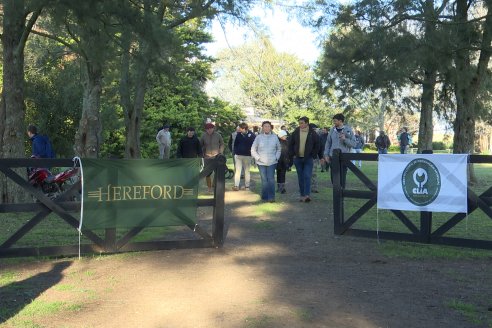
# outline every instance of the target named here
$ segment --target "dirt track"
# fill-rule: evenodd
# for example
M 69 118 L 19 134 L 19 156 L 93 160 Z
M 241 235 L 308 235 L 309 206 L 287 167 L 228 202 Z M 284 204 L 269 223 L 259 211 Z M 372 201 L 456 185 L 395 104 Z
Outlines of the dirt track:
M 226 192 L 227 238 L 223 249 L 205 249 L 150 252 L 70 260 L 60 265 L 60 261 L 2 265 L 0 272 L 19 271 L 17 295 L 8 294 L 0 286 L 0 302 L 25 302 L 28 297 L 49 302 L 60 301 L 76 305 L 53 314 L 32 316 L 10 314 L 10 319 L 0 327 L 21 327 L 20 323 L 28 321 L 38 324 L 27 327 L 369 327 L 492 327 L 492 314 L 486 309 L 492 305 L 492 264 L 490 260 L 412 260 L 383 257 L 377 241 L 345 237 L 335 237 L 332 232 L 331 209 L 327 201 L 315 194 L 311 203 L 298 203 L 292 174 L 289 186 L 291 192 L 281 197 L 276 205 L 260 205 L 258 195 L 250 192 Z M 475 324 L 448 305 L 454 301 L 476 304 L 483 319 Z

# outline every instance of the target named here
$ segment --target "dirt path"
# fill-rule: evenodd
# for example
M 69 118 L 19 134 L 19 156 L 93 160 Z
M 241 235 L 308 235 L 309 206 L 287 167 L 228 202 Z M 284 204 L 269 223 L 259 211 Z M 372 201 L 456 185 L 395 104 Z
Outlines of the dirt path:
M 290 193 L 281 196 L 276 204 L 260 204 L 258 195 L 251 192 L 226 192 L 227 238 L 223 249 L 180 250 L 138 253 L 70 260 L 61 265 L 59 261 L 19 264 L 3 264 L 0 273 L 16 271 L 19 285 L 39 287 L 32 297 L 44 303 L 65 301 L 63 309 L 47 315 L 12 315 L 1 327 L 368 327 L 492 327 L 492 317 L 487 309 L 492 305 L 492 264 L 490 260 L 408 260 L 383 256 L 377 241 L 344 237 L 335 237 L 332 232 L 331 209 L 327 201 L 315 194 L 311 203 L 307 204 L 297 202 L 297 194 L 292 192 L 295 179 L 290 175 Z M 450 304 L 477 304 L 480 320 L 469 318 L 451 308 Z M 3 295 L 0 287 L 0 302 L 11 302 L 22 295 Z M 324 177 L 323 186 L 329 185 Z M 33 279 L 30 286 L 26 279 Z M 57 262 L 59 267 L 52 269 Z

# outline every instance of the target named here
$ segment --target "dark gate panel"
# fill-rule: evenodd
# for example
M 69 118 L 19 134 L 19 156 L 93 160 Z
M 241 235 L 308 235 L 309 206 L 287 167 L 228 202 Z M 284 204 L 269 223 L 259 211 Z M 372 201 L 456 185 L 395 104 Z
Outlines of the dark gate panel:
M 79 253 L 112 253 L 132 251 L 209 247 L 222 247 L 224 240 L 224 206 L 226 157 L 218 156 L 214 159 L 204 159 L 204 166 L 199 178 L 203 178 L 214 171 L 214 198 L 197 200 L 199 207 L 213 207 L 212 229 L 210 233 L 198 225 L 189 225 L 188 227 L 199 239 L 168 240 L 141 242 L 130 242 L 145 228 L 134 228 L 118 239 L 115 229 L 106 229 L 103 237 L 98 236 L 95 232 L 84 228 L 81 233 L 92 242 L 89 244 L 75 245 L 61 246 L 27 247 L 13 247 L 15 243 L 21 239 L 41 222 L 50 214 L 54 213 L 66 222 L 70 228 L 78 231 L 79 220 L 72 215 L 73 212 L 80 211 L 81 202 L 76 200 L 81 188 L 81 184 L 79 180 L 67 190 L 53 199 L 49 198 L 41 191 L 35 188 L 12 169 L 26 167 L 74 167 L 74 162 L 69 159 L 0 159 L 0 170 L 7 178 L 20 186 L 36 200 L 32 203 L 14 204 L 0 204 L 0 213 L 36 213 L 29 221 L 10 235 L 0 246 L 0 257 L 29 256 L 44 256 L 75 255 Z M 0 217 L 0 228 L 3 226 Z
M 492 241 L 486 240 L 443 236 L 468 216 L 463 213 L 454 214 L 445 222 L 433 230 L 433 212 L 420 212 L 420 224 L 418 228 L 403 211 L 395 210 L 389 211 L 399 219 L 401 224 L 407 228 L 408 232 L 401 232 L 379 231 L 353 228 L 354 224 L 366 213 L 377 204 L 377 182 L 372 181 L 350 161 L 354 160 L 373 161 L 378 161 L 378 154 L 350 153 L 341 153 L 340 150 L 334 150 L 331 166 L 333 173 L 333 200 L 334 222 L 334 233 L 338 235 L 347 235 L 394 240 L 409 241 L 433 244 L 439 244 L 475 248 L 492 249 Z M 478 196 L 469 186 L 468 189 L 468 215 L 479 209 L 492 220 L 492 186 Z M 352 190 L 342 187 L 341 182 L 342 166 L 346 166 L 364 185 L 369 190 Z M 354 214 L 346 218 L 344 212 L 344 200 L 350 198 L 368 200 Z M 471 155 L 468 163 L 492 163 L 492 156 L 478 155 Z

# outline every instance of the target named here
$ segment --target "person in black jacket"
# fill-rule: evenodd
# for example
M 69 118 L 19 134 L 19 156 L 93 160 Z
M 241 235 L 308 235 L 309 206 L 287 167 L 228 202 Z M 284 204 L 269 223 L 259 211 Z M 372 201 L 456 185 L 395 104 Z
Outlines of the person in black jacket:
M 178 145 L 177 152 L 177 158 L 193 158 L 202 157 L 202 150 L 200 142 L 195 134 L 195 130 L 193 127 L 189 127 L 186 134 L 180 141 Z
M 242 171 L 244 171 L 244 180 L 245 184 L 244 188 L 249 191 L 250 183 L 250 170 L 252 157 L 251 152 L 252 145 L 256 137 L 254 133 L 248 129 L 248 124 L 242 122 L 239 126 L 237 134 L 234 141 L 233 148 L 235 153 L 234 157 L 236 165 L 235 168 L 234 185 L 233 190 L 238 192 L 239 188 Z
M 310 202 L 311 184 L 311 179 L 314 160 L 322 158 L 322 152 L 318 135 L 314 130 L 309 128 L 309 120 L 306 116 L 299 119 L 299 126 L 292 134 L 289 140 L 289 155 L 294 158 L 294 164 L 296 168 L 301 198 L 300 199 L 301 202 Z
M 287 168 L 288 169 L 290 165 L 289 149 L 288 140 L 288 134 L 286 130 L 280 130 L 278 134 L 279 141 L 281 146 L 281 155 L 279 159 L 276 167 L 277 175 L 277 191 L 283 194 L 286 193 L 285 185 Z

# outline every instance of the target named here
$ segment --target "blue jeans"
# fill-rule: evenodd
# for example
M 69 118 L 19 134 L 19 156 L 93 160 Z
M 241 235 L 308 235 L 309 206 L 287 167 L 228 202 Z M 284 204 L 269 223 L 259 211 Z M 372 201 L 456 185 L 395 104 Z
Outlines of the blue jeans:
M 313 168 L 313 158 L 309 157 L 300 158 L 299 156 L 294 159 L 294 164 L 296 168 L 298 178 L 299 188 L 300 193 L 301 197 L 310 196 L 311 190 L 311 179 Z
M 385 149 L 378 149 L 378 154 L 387 154 L 388 152 L 387 153 L 387 148 L 383 148 Z
M 261 199 L 265 201 L 275 200 L 275 174 L 276 164 L 274 164 L 269 166 L 259 165 L 258 166 L 261 178 L 262 184 Z

